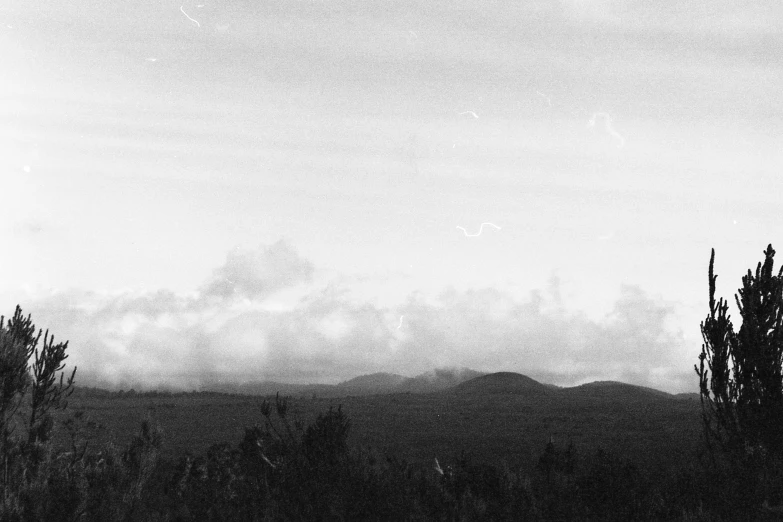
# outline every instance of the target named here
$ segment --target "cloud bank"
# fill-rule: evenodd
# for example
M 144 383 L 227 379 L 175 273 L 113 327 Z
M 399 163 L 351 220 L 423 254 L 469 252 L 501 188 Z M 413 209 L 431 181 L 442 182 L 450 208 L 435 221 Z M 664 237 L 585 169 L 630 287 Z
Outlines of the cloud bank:
M 568 386 L 596 380 L 617 380 L 677 392 L 696 389 L 687 357 L 688 349 L 695 360 L 699 347 L 685 348 L 682 333 L 670 330 L 670 321 L 676 315 L 674 306 L 651 299 L 639 287 L 623 286 L 613 311 L 600 321 L 589 320 L 584 313 L 566 311 L 561 300 L 559 279 L 553 278 L 545 292 L 533 290 L 525 303 L 498 289 L 477 289 L 461 292 L 449 287 L 429 299 L 416 292 L 395 307 L 382 307 L 352 298 L 347 278 L 320 284 L 313 283 L 314 266 L 284 241 L 253 251 L 232 251 L 198 292 L 185 296 L 162 290 L 153 293 L 105 295 L 72 290 L 21 305 L 39 327 L 48 328 L 60 339 L 69 339 L 69 365 L 78 365 L 77 383 L 127 389 L 195 389 L 214 382 L 247 382 L 267 380 L 295 383 L 335 383 L 363 374 L 385 371 L 412 376 L 441 367 L 466 367 L 482 371 L 517 371 L 546 382 Z

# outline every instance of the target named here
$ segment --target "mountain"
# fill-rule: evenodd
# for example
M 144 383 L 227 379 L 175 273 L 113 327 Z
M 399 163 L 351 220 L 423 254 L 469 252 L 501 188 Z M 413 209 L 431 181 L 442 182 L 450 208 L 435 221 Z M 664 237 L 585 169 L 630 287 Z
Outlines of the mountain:
M 460 369 L 438 369 L 409 378 L 397 374 L 383 373 L 376 373 L 357 377 L 336 385 L 334 392 L 340 392 L 346 395 L 368 395 L 398 393 L 432 393 L 448 389 L 468 380 L 486 374 L 469 369 L 464 368 Z
M 557 392 L 553 389 L 529 377 L 518 373 L 508 372 L 498 372 L 477 377 L 462 383 L 454 387 L 451 392 L 462 395 L 510 394 L 517 395 L 547 395 Z
M 437 369 L 412 377 L 407 377 L 397 374 L 382 372 L 358 376 L 335 385 L 321 384 L 289 384 L 265 381 L 237 384 L 216 382 L 203 386 L 200 390 L 223 393 L 266 396 L 278 393 L 294 397 L 308 397 L 333 398 L 401 393 L 432 393 L 444 391 L 465 394 L 538 394 L 629 399 L 639 400 L 644 398 L 657 399 L 698 400 L 699 394 L 685 393 L 674 395 L 656 389 L 614 381 L 597 381 L 567 388 L 539 382 L 527 376 L 513 372 L 484 373 L 465 368 L 457 369 Z
M 281 383 L 270 381 L 264 381 L 262 382 L 255 382 L 235 384 L 231 383 L 212 383 L 201 386 L 201 391 L 205 391 L 232 394 L 260 396 L 265 396 L 274 395 L 279 392 L 282 395 L 290 396 L 309 397 L 313 395 L 325 397 L 337 397 L 343 392 L 334 385 L 322 384 L 295 384 Z
M 460 369 L 438 369 L 418 375 L 405 381 L 398 386 L 397 392 L 423 393 L 430 393 L 448 389 L 470 380 L 487 374 L 465 368 Z
M 597 381 L 576 386 L 562 389 L 565 394 L 577 394 L 582 396 L 612 398 L 618 398 L 637 399 L 641 398 L 658 399 L 671 399 L 675 397 L 672 394 L 651 388 L 624 383 L 616 381 Z
M 353 394 L 376 394 L 391 393 L 395 392 L 400 385 L 410 379 L 400 375 L 381 372 L 359 376 L 336 385 L 340 390 L 344 390 Z

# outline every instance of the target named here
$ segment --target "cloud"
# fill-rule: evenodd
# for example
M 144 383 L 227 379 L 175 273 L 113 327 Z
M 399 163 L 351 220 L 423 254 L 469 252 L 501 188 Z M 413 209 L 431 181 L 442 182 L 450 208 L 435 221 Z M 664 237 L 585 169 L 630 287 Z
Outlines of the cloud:
M 263 297 L 283 288 L 310 281 L 314 268 L 310 262 L 299 257 L 295 250 L 282 240 L 267 248 L 257 251 L 235 249 L 228 253 L 226 263 L 215 271 L 212 278 L 203 289 L 203 294 L 223 298 L 236 295 L 251 298 Z
M 466 367 L 482 371 L 516 371 L 558 385 L 574 385 L 593 380 L 616 380 L 675 391 L 692 388 L 682 332 L 671 331 L 669 324 L 676 315 L 676 306 L 654 300 L 636 286 L 622 286 L 613 310 L 600 321 L 563 308 L 561 281 L 552 276 L 545 291 L 532 290 L 524 303 L 502 290 L 489 288 L 460 291 L 448 287 L 428 300 L 420 293 L 411 293 L 406 301 L 393 306 L 379 306 L 351 297 L 348 278 L 316 285 L 312 279 L 314 267 L 287 245 L 280 242 L 256 251 L 232 252 L 199 293 L 183 297 L 164 290 L 152 293 L 104 295 L 80 291 L 62 292 L 22 307 L 40 327 L 50 328 L 60 340 L 70 339 L 68 365 L 79 365 L 78 383 L 116 387 L 194 389 L 213 383 L 270 380 L 298 383 L 314 382 L 335 383 L 358 375 L 382 371 L 413 375 L 445 367 Z M 284 308 L 276 302 L 291 286 L 306 283 L 305 297 Z
M 501 291 L 492 289 L 477 290 L 458 293 L 453 290 L 443 293 L 439 307 L 411 302 L 404 309 L 409 335 L 397 348 L 395 362 L 410 372 L 423 368 L 456 364 L 485 371 L 513 370 L 532 375 L 542 375 L 560 384 L 573 385 L 587 380 L 610 379 L 650 386 L 665 386 L 661 379 L 661 370 L 670 366 L 682 344 L 682 332 L 671 332 L 666 321 L 675 313 L 674 306 L 659 303 L 645 295 L 639 287 L 623 286 L 614 311 L 601 322 L 592 321 L 583 314 L 566 312 L 557 301 L 559 287 L 555 282 L 550 290 L 551 298 L 545 298 L 540 291 L 532 291 L 528 303 L 517 303 Z

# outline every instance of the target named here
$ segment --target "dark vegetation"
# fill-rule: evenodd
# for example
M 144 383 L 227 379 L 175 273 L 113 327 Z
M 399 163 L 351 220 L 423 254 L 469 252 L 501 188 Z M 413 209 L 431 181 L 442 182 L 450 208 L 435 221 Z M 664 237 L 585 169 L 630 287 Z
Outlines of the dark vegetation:
M 67 345 L 41 332 L 18 309 L 10 321 L 0 319 L 0 520 L 578 520 L 781 520 L 783 484 L 781 465 L 783 310 L 783 271 L 773 276 L 771 245 L 754 278 L 749 271 L 738 299 L 744 324 L 735 334 L 722 299 L 715 305 L 713 259 L 710 263 L 710 314 L 702 325 L 705 343 L 696 369 L 702 390 L 699 396 L 677 396 L 623 383 L 603 382 L 560 389 L 512 372 L 482 375 L 427 393 L 391 393 L 343 397 L 335 408 L 333 399 L 309 396 L 293 399 L 214 393 L 116 392 L 74 387 L 75 370 L 63 374 Z M 404 382 L 392 376 L 381 381 L 394 388 Z

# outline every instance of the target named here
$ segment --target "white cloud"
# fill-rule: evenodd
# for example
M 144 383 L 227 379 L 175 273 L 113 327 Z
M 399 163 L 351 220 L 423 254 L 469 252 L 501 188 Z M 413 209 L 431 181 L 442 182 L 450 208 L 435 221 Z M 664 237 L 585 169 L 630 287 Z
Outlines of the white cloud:
M 214 272 L 212 279 L 204 288 L 204 294 L 224 298 L 237 295 L 251 298 L 262 297 L 283 288 L 310 281 L 314 268 L 309 261 L 302 259 L 285 241 L 281 240 L 269 247 L 262 250 L 254 251 L 236 249 L 229 252 L 225 264 Z
M 653 300 L 639 287 L 623 286 L 613 311 L 600 320 L 590 319 L 582 312 L 564 309 L 559 278 L 551 278 L 546 292 L 533 290 L 525 303 L 498 289 L 444 290 L 432 298 L 415 293 L 396 306 L 384 307 L 349 299 L 348 283 L 309 284 L 304 290 L 306 297 L 290 308 L 270 309 L 263 305 L 280 294 L 311 279 L 314 267 L 283 242 L 264 249 L 230 256 L 199 296 L 182 297 L 163 290 L 143 295 L 129 294 L 105 296 L 75 291 L 59 293 L 23 307 L 38 325 L 49 328 L 61 339 L 70 339 L 68 365 L 79 365 L 78 382 L 137 388 L 168 387 L 191 389 L 215 380 L 226 381 L 274 380 L 293 382 L 338 382 L 367 372 L 386 371 L 414 375 L 440 367 L 467 367 L 484 371 L 517 371 L 545 381 L 568 386 L 595 379 L 611 379 L 677 391 L 696 386 L 682 365 L 684 344 L 681 332 L 672 332 L 669 325 L 675 306 Z M 232 275 L 245 299 L 237 300 L 220 282 L 223 275 Z M 695 359 L 698 346 L 692 348 Z

